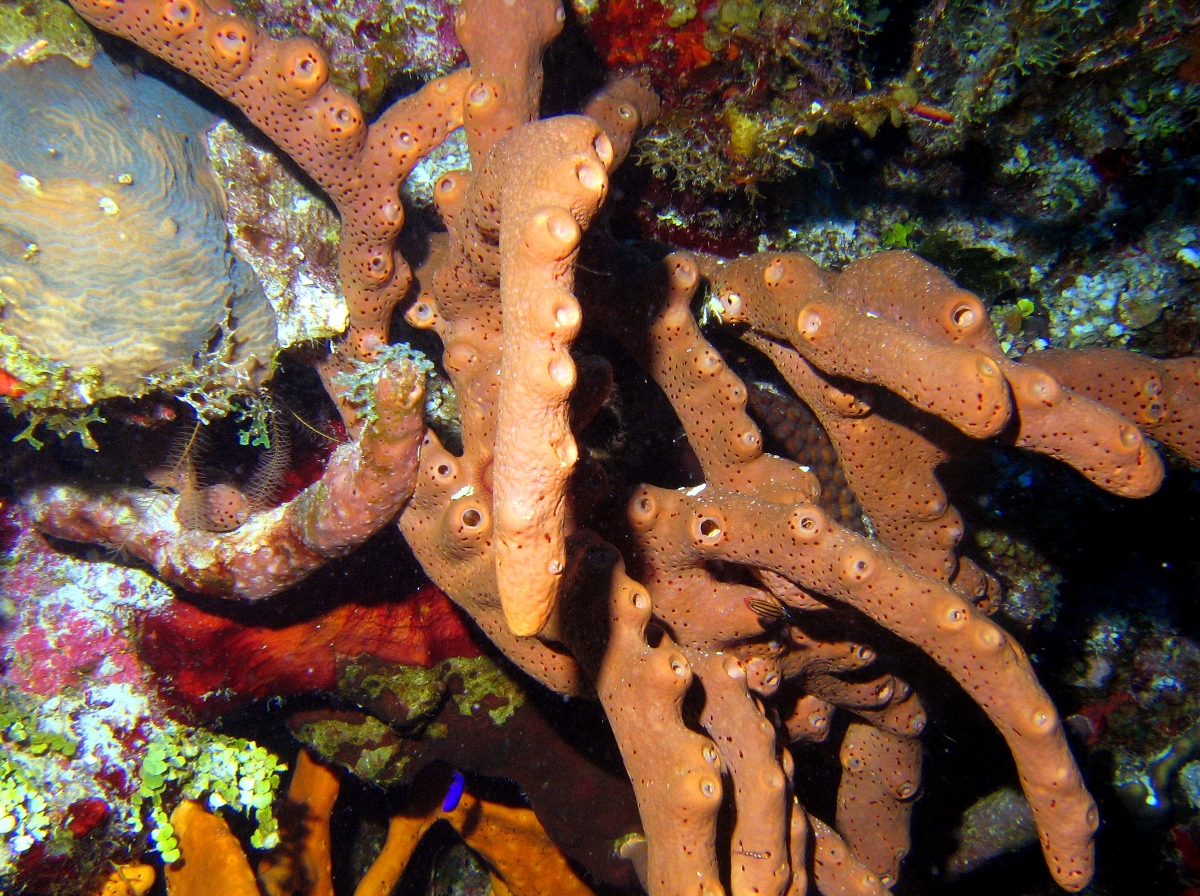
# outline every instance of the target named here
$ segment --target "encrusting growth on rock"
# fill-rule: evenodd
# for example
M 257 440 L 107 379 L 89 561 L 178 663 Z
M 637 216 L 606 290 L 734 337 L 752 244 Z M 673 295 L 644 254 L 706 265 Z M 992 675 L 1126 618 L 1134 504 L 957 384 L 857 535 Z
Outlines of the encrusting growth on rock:
M 886 893 L 909 848 L 909 817 L 920 788 L 923 705 L 907 683 L 892 673 L 870 674 L 880 628 L 909 641 L 943 667 L 986 712 L 1011 749 L 1053 879 L 1075 892 L 1091 880 L 1097 812 L 1069 750 L 1058 716 L 1019 644 L 990 619 L 999 583 L 957 552 L 964 527 L 935 474 L 966 440 L 990 439 L 1057 457 L 1112 494 L 1143 497 L 1158 488 L 1164 467 L 1143 431 L 1195 461 L 1200 412 L 1195 359 L 1161 362 L 1124 353 L 1048 353 L 1013 362 L 1000 350 L 980 300 L 912 253 L 880 252 L 833 273 L 798 255 L 771 253 L 728 261 L 615 242 L 603 224 L 610 177 L 659 103 L 635 77 L 610 82 L 576 114 L 538 120 L 542 55 L 566 19 L 556 0 L 463 0 L 454 21 L 470 66 L 429 83 L 369 124 L 355 101 L 329 84 L 326 61 L 307 39 L 271 40 L 224 3 L 199 0 L 72 0 L 96 27 L 126 37 L 209 86 L 237 106 L 331 196 L 342 216 L 340 275 L 350 310 L 350 329 L 322 366 L 326 384 L 353 437 L 337 451 L 320 481 L 283 507 L 255 513 L 227 534 L 182 531 L 161 494 L 43 485 L 25 496 L 42 529 L 57 536 L 124 547 L 177 585 L 234 598 L 273 595 L 395 519 L 424 570 L 516 665 L 558 693 L 597 696 L 610 721 L 635 790 L 645 835 L 621 844 L 652 896 L 722 893 L 725 866 L 733 894 Z M 848 493 L 834 498 L 846 516 L 860 507 L 870 526 L 847 525 L 821 508 L 821 479 L 796 461 L 768 454 L 746 407 L 750 391 L 692 316 L 707 281 L 709 310 L 771 362 L 827 433 Z M 626 481 L 618 460 L 605 465 L 588 451 L 587 427 L 613 389 L 612 362 L 632 358 L 667 399 L 683 434 L 671 458 L 692 485 L 679 491 Z M 473 167 L 443 175 L 433 194 L 443 225 L 415 279 L 394 245 L 404 219 L 397 189 L 413 165 L 455 127 L 464 126 Z M 461 450 L 451 450 L 421 419 L 421 368 L 386 344 L 392 309 L 408 296 L 404 320 L 437 335 L 461 416 Z M 810 814 L 793 794 L 793 744 L 827 739 L 834 711 L 847 713 L 835 826 Z M 371 368 L 369 408 L 350 383 Z M 718 814 L 732 803 L 734 822 L 725 833 Z M 659 420 L 628 422 L 658 432 Z

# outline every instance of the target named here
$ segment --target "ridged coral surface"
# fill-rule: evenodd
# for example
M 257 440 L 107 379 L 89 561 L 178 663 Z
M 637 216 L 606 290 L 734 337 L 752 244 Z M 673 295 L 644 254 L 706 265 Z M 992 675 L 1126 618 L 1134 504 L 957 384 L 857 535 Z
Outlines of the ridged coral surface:
M 216 121 L 208 112 L 150 76 L 129 74 L 101 55 L 86 69 L 60 56 L 31 65 L 14 62 L 0 69 L 0 295 L 5 369 L 20 381 L 27 402 L 36 406 L 78 408 L 103 397 L 143 395 L 157 384 L 169 384 L 182 391 L 205 385 L 214 399 L 223 391 L 251 389 L 263 380 L 275 353 L 275 318 L 250 267 L 229 252 L 221 195 L 205 153 L 204 131 Z M 48 391 L 51 370 L 61 373 Z

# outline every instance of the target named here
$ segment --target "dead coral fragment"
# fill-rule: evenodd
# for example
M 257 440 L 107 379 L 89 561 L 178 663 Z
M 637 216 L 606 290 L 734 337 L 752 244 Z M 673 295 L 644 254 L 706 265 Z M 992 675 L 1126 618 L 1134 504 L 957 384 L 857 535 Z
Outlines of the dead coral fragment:
M 278 339 L 281 348 L 337 337 L 347 328 L 348 311 L 336 278 L 339 228 L 336 212 L 285 161 L 283 155 L 261 145 L 224 120 L 207 133 L 209 156 L 226 195 L 226 220 L 234 251 L 253 267 L 276 314 Z

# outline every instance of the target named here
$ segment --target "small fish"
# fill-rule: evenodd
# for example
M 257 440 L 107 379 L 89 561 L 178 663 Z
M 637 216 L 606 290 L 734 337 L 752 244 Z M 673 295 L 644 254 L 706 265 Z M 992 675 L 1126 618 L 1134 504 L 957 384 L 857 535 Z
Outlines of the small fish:
M 453 774 L 445 796 L 442 803 L 442 811 L 447 813 L 452 812 L 458 807 L 465 789 L 465 778 L 459 771 L 455 770 Z
M 787 608 L 775 600 L 759 598 L 745 598 L 745 605 L 762 618 L 772 620 L 784 619 L 788 614 Z

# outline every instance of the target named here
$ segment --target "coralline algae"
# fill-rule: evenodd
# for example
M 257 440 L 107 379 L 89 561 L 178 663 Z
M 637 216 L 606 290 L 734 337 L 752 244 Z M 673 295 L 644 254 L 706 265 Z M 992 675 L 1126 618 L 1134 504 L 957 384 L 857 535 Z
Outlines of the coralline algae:
M 212 809 L 227 806 L 257 818 L 257 844 L 270 846 L 275 840 L 275 819 L 269 814 L 282 767 L 272 754 L 252 742 L 192 727 L 159 693 L 161 682 L 139 657 L 137 642 L 141 619 L 168 611 L 175 601 L 168 588 L 144 572 L 107 562 L 79 560 L 53 551 L 28 528 L 24 514 L 0 502 L 0 526 L 11 538 L 0 572 L 0 740 L 0 891 L 19 875 L 24 883 L 65 873 L 77 883 L 100 869 L 91 864 L 122 853 L 147 834 L 164 858 L 172 853 L 165 797 L 205 800 Z

